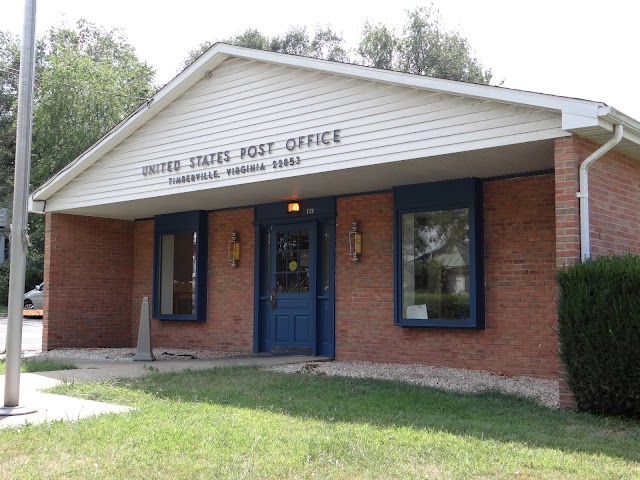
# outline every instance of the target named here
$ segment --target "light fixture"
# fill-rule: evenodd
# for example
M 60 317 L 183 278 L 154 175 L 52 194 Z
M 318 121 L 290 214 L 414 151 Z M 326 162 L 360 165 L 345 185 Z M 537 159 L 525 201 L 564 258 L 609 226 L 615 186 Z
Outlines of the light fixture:
M 352 229 L 349 233 L 349 255 L 351 256 L 354 263 L 357 263 L 362 252 L 362 233 L 358 231 L 358 225 L 355 219 L 352 222 Z
M 297 212 L 301 211 L 300 210 L 300 206 L 299 203 L 295 202 L 291 202 L 293 203 L 288 203 L 287 210 L 288 213 Z
M 233 268 L 237 267 L 240 259 L 240 243 L 237 232 L 234 230 L 231 235 L 231 241 L 229 241 L 228 254 L 228 260 L 230 261 Z

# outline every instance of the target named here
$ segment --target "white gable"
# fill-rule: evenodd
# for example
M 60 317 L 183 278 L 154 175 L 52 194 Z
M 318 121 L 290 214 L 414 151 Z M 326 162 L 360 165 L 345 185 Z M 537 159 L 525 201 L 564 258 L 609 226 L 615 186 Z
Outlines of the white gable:
M 127 202 L 293 177 L 424 158 L 424 169 L 430 169 L 429 157 L 546 139 L 562 136 L 560 114 L 547 110 L 521 107 L 473 98 L 439 93 L 243 59 L 230 59 L 217 68 L 210 78 L 204 78 L 48 200 L 47 211 L 60 211 L 118 202 Z M 487 165 L 489 174 L 507 173 L 497 165 Z M 550 167 L 541 164 L 522 166 L 528 171 Z M 199 208 L 213 209 L 221 206 L 210 203 Z

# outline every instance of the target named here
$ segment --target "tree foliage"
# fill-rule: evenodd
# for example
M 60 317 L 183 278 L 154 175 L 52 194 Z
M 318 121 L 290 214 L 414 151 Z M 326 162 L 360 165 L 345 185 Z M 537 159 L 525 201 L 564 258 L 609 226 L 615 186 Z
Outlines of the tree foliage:
M 365 24 L 362 37 L 357 51 L 360 61 L 364 65 L 439 78 L 484 84 L 490 83 L 492 75 L 490 70 L 485 70 L 480 63 L 473 55 L 472 50 L 467 40 L 458 33 L 446 31 L 438 13 L 432 6 L 419 8 L 407 12 L 407 18 L 400 37 L 383 24 L 375 25 Z
M 119 30 L 106 30 L 82 19 L 72 28 L 66 26 L 53 28 L 37 42 L 36 63 L 36 81 L 34 94 L 33 131 L 30 184 L 32 189 L 39 186 L 56 173 L 119 122 L 153 93 L 154 69 L 137 58 L 134 50 Z M 20 48 L 18 39 L 5 32 L 0 32 L 0 206 L 12 207 L 15 151 L 17 92 Z M 44 253 L 44 217 L 31 214 L 29 219 L 31 244 L 27 256 L 26 284 L 28 288 L 42 281 Z
M 242 47 L 310 57 L 345 62 L 349 60 L 348 53 L 344 45 L 344 38 L 339 34 L 332 31 L 330 27 L 317 27 L 311 38 L 307 32 L 306 27 L 292 27 L 282 35 L 270 37 L 266 36 L 256 29 L 247 29 L 242 33 L 223 40 L 221 42 Z M 207 41 L 194 50 L 190 51 L 188 55 L 183 62 L 183 68 L 188 66 L 214 45 L 214 43 Z
M 16 129 L 16 114 L 17 100 L 20 47 L 18 38 L 6 32 L 0 32 L 0 208 L 9 207 L 11 202 L 7 199 L 12 198 L 15 153 Z
M 398 68 L 398 55 L 397 53 L 399 40 L 395 34 L 384 25 L 373 26 L 368 21 L 364 26 L 362 38 L 358 47 L 358 53 L 360 57 L 360 61 L 365 65 L 377 68 L 390 69 Z
M 79 20 L 76 29 L 52 28 L 47 35 L 38 86 L 38 100 L 34 107 L 32 187 L 40 185 L 102 136 L 153 93 L 152 81 L 154 73 L 152 68 L 137 58 L 133 49 L 118 30 L 106 31 L 85 20 Z
M 351 62 L 367 66 L 453 80 L 484 84 L 490 84 L 492 77 L 491 70 L 485 69 L 475 57 L 468 41 L 455 31 L 447 31 L 437 10 L 430 6 L 407 11 L 407 18 L 401 34 L 397 35 L 394 30 L 383 24 L 374 25 L 368 22 L 364 25 L 360 41 L 355 52 L 346 47 L 342 36 L 332 31 L 330 27 L 317 27 L 312 37 L 308 34 L 306 28 L 291 27 L 283 36 L 267 37 L 255 28 L 221 41 L 221 42 L 243 47 L 344 62 Z M 184 68 L 214 45 L 209 40 L 190 52 L 183 64 Z M 355 57 L 351 58 L 351 53 L 355 53 Z

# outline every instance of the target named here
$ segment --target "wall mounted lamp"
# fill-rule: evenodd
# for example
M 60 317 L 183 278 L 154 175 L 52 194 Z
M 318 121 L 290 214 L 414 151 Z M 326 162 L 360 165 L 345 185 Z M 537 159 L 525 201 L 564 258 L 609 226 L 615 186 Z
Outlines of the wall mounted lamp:
M 352 222 L 352 228 L 349 234 L 349 255 L 351 256 L 354 263 L 357 263 L 362 252 L 362 233 L 358 231 L 358 225 L 355 219 Z
M 240 257 L 240 243 L 238 235 L 235 229 L 231 234 L 231 240 L 229 241 L 228 254 L 228 260 L 230 261 L 233 268 L 237 267 L 239 263 Z
M 294 212 L 298 212 L 300 211 L 300 207 L 299 203 L 295 202 L 291 202 L 293 203 L 288 203 L 287 208 L 287 212 L 290 213 Z

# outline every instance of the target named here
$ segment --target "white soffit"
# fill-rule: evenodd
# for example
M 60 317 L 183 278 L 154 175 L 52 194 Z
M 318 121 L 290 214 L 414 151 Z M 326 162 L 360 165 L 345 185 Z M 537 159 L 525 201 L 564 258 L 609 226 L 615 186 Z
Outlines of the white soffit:
M 64 213 L 130 220 L 148 218 L 161 214 L 193 210 L 215 210 L 247 206 L 272 202 L 388 190 L 395 186 L 430 182 L 467 177 L 493 178 L 532 172 L 550 171 L 553 167 L 554 140 L 543 140 L 536 142 L 422 158 L 406 161 L 366 166 L 345 170 L 282 178 L 229 187 L 178 193 L 153 198 L 139 199 L 134 201 L 105 203 L 87 206 L 83 204 L 66 209 Z

